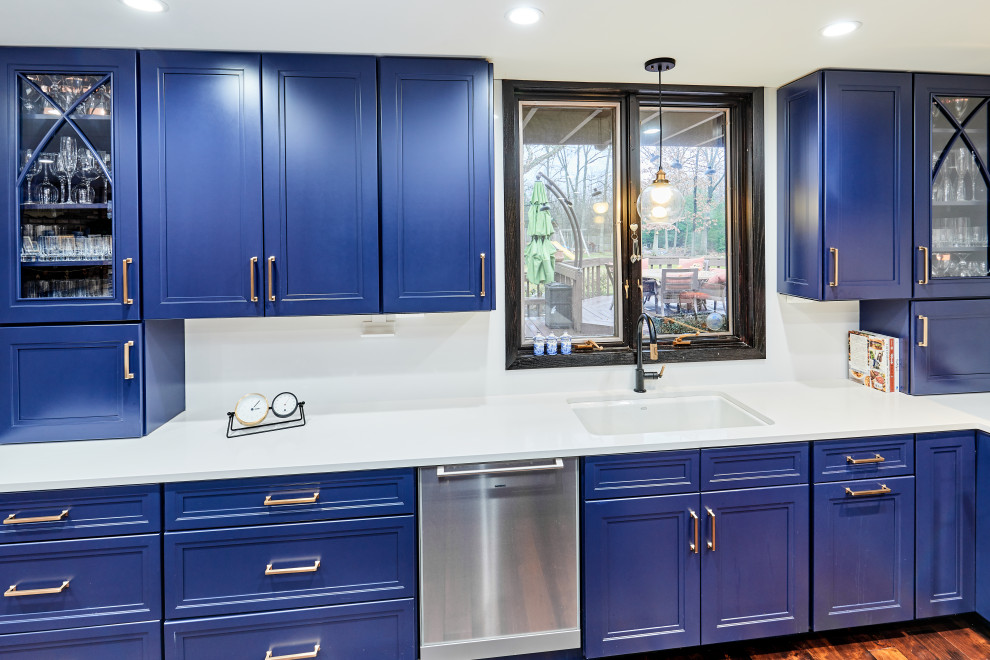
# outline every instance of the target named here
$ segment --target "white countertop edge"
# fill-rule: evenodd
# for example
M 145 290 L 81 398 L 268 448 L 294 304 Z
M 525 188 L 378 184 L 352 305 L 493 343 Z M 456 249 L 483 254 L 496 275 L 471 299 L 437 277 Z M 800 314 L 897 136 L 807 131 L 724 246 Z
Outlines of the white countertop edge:
M 976 430 L 990 432 L 990 393 L 925 397 L 878 393 L 847 381 L 791 382 L 700 388 L 661 387 L 643 398 L 719 391 L 773 420 L 772 425 L 660 433 L 599 436 L 587 432 L 569 407 L 569 402 L 591 398 L 636 397 L 632 392 L 591 392 L 371 405 L 320 414 L 308 414 L 306 427 L 230 439 L 225 438 L 226 419 L 198 420 L 180 416 L 144 438 L 8 445 L 0 445 L 0 492 L 12 492 L 431 466 L 443 464 L 566 457 L 808 441 L 888 435 Z

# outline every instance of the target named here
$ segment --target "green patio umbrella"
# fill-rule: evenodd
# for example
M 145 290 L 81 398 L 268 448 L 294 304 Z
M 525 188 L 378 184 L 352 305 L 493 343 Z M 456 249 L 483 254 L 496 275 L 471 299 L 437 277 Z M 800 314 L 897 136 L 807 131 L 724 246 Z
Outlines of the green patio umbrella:
M 534 186 L 527 215 L 528 220 L 527 229 L 529 240 L 524 251 L 524 256 L 528 281 L 533 284 L 549 283 L 554 281 L 555 258 L 556 248 L 549 240 L 554 232 L 552 218 L 549 209 L 546 187 L 542 181 L 537 181 Z

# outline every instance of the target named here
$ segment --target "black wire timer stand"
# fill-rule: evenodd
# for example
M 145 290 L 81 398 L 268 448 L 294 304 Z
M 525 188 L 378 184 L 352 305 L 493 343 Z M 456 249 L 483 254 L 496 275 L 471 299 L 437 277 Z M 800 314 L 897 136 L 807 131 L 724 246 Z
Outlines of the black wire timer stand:
M 252 426 L 243 426 L 236 422 L 234 412 L 228 412 L 228 426 L 226 434 L 226 438 L 232 438 L 303 426 L 306 424 L 304 409 L 305 402 L 301 401 L 297 405 L 297 410 L 290 418 L 272 422 L 262 423 Z

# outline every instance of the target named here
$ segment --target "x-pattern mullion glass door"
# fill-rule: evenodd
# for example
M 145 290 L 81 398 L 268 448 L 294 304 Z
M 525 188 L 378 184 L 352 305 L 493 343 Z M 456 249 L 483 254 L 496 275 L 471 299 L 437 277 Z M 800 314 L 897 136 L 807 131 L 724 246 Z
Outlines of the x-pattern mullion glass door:
M 9 241 L 10 278 L 0 322 L 135 320 L 139 318 L 136 248 L 137 249 L 136 172 L 123 177 L 130 181 L 121 218 L 116 172 L 117 152 L 127 153 L 126 162 L 136 161 L 136 125 L 134 52 L 72 51 L 33 49 L 9 53 L 10 59 L 19 63 L 7 65 L 6 100 L 14 125 L 7 142 L 13 181 L 7 198 L 13 207 L 12 224 L 6 231 Z M 120 137 L 134 134 L 133 142 L 121 150 Z M 118 89 L 124 89 L 123 104 L 118 97 Z M 126 127 L 118 125 L 123 110 Z M 57 64 L 62 55 L 66 65 Z
M 917 126 L 927 125 L 926 135 L 918 135 L 927 152 L 923 155 L 919 144 L 918 170 L 925 173 L 924 180 L 919 174 L 916 211 L 925 225 L 917 224 L 919 271 L 915 293 L 920 297 L 932 296 L 983 295 L 988 287 L 988 233 L 990 222 L 987 191 L 990 186 L 990 152 L 990 82 L 967 76 L 917 76 L 923 84 L 915 86 L 919 91 Z

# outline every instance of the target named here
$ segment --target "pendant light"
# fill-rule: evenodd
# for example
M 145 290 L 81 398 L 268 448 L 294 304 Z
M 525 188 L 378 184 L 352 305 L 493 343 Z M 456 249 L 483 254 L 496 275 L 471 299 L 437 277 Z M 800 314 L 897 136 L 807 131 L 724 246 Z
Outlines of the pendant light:
M 663 149 L 662 114 L 662 72 L 672 69 L 675 65 L 675 59 L 664 57 L 649 60 L 645 64 L 645 70 L 658 73 L 658 107 L 660 114 L 660 131 L 658 137 L 659 160 L 660 164 L 654 181 L 642 190 L 637 202 L 638 213 L 644 226 L 661 224 L 668 225 L 678 220 L 683 212 L 684 204 L 683 196 L 668 180 L 662 166 Z

